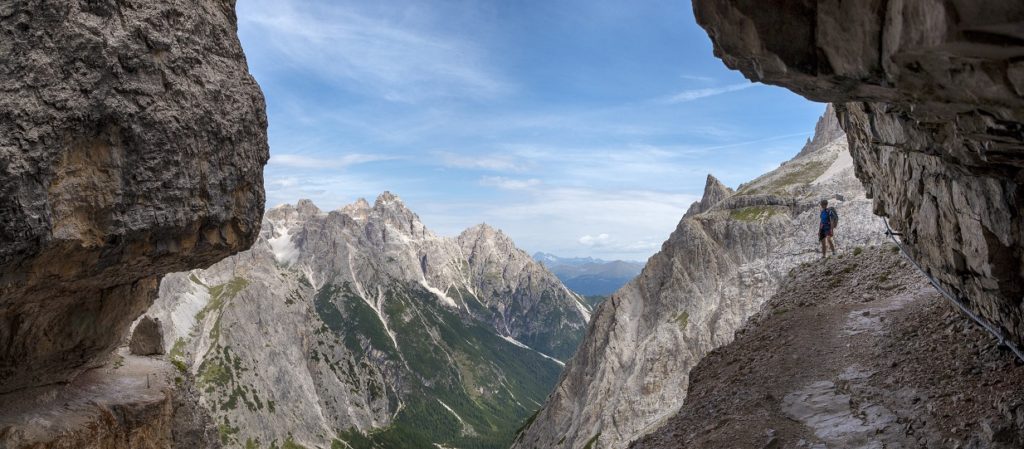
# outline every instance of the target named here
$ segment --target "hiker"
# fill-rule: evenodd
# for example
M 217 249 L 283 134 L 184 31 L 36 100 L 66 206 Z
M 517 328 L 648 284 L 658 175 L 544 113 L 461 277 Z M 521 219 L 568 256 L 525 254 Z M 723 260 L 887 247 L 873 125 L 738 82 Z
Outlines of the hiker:
M 820 203 L 821 209 L 819 231 L 819 240 L 821 243 L 822 258 L 827 257 L 826 243 L 831 249 L 834 256 L 836 251 L 833 239 L 833 232 L 838 223 L 838 215 L 834 208 L 828 206 L 828 201 L 823 199 Z

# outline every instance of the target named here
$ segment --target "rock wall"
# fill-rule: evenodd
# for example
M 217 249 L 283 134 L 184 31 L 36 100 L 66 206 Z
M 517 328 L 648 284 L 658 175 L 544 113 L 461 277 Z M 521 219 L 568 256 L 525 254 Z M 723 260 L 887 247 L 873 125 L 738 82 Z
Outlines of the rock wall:
M 139 0 L 72 1 L 20 0 L 0 4 L 0 126 L 0 393 L 69 380 L 89 368 L 98 366 L 122 338 L 130 323 L 153 301 L 162 274 L 205 266 L 250 246 L 257 236 L 264 203 L 262 168 L 268 157 L 265 108 L 262 94 L 249 73 L 238 39 L 233 1 L 189 0 L 154 2 Z
M 686 397 L 689 372 L 708 352 L 733 340 L 734 332 L 772 296 L 789 268 L 820 257 L 816 232 L 819 218 L 817 202 L 827 197 L 842 215 L 836 238 L 840 251 L 880 243 L 883 238 L 881 221 L 871 215 L 871 206 L 854 174 L 847 144 L 829 110 L 819 123 L 818 136 L 795 158 L 775 170 L 739 187 L 735 193 L 710 176 L 701 202 L 694 203 L 657 254 L 651 257 L 640 275 L 599 306 L 585 338 L 544 407 L 520 435 L 514 447 L 519 449 L 564 448 L 622 448 L 633 440 L 657 428 L 680 408 Z M 823 135 L 833 135 L 827 143 Z
M 896 230 L 905 234 L 913 256 L 950 290 L 967 297 L 972 307 L 1000 327 L 1019 344 L 1024 343 L 1024 252 L 1022 248 L 1024 195 L 1020 187 L 1024 176 L 1024 2 L 1008 0 L 781 1 L 768 6 L 758 1 L 694 0 L 694 13 L 713 41 L 716 56 L 752 80 L 786 87 L 812 100 L 835 103 L 840 122 L 847 133 L 858 176 L 874 201 L 875 212 L 888 217 Z

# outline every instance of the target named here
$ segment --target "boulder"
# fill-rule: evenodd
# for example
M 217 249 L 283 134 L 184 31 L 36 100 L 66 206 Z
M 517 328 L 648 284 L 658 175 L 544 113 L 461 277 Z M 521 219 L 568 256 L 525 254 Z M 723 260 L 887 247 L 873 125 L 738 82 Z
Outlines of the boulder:
M 148 316 L 143 316 L 135 327 L 130 340 L 129 348 L 132 354 L 144 356 L 164 354 L 164 341 L 161 326 L 159 319 Z

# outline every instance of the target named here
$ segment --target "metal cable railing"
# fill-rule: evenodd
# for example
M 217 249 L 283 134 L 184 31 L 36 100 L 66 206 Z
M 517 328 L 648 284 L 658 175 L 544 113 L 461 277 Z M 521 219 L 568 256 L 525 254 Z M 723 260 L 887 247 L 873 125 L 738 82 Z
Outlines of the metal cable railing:
M 1024 362 L 1024 353 L 1015 343 L 1011 341 L 995 326 L 969 309 L 964 302 L 948 291 L 915 260 L 910 255 L 906 250 L 903 243 L 895 237 L 904 235 L 903 234 L 894 232 L 890 227 L 887 220 L 883 217 L 882 219 L 886 229 L 886 234 L 897 246 L 906 259 L 912 263 L 920 272 L 926 276 L 929 281 L 934 287 L 963 313 L 969 317 L 998 340 L 998 344 L 1009 348 L 1021 362 Z

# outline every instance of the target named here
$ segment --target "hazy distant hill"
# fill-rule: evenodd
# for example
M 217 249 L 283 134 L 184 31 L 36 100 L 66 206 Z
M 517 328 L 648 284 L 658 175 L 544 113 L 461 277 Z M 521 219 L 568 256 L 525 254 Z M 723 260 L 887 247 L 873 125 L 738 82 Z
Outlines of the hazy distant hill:
M 643 267 L 643 262 L 617 260 L 609 261 L 590 257 L 582 258 L 562 258 L 549 253 L 537 252 L 533 257 L 551 271 L 568 287 L 578 293 L 589 296 L 605 296 L 615 292 L 638 274 Z

